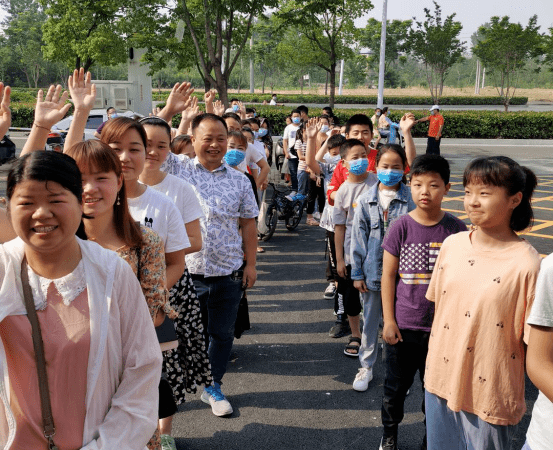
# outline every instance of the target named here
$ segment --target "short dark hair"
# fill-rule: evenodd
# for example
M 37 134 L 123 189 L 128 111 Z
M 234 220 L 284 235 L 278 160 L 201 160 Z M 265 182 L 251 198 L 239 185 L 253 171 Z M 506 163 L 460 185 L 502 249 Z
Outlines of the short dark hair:
M 224 118 L 222 119 L 231 118 L 239 122 L 241 121 L 240 116 L 233 112 L 229 112 L 225 113 L 220 117 Z
M 427 154 L 422 154 L 415 158 L 410 169 L 410 178 L 419 175 L 430 173 L 430 172 L 439 174 L 446 186 L 449 183 L 450 179 L 450 167 L 448 161 L 443 157 L 439 155 Z
M 389 109 L 388 107 L 383 107 L 385 108 L 381 108 L 383 109 L 381 110 L 383 114 L 387 113 Z
M 290 116 L 290 117 L 294 114 L 296 114 L 301 115 L 301 111 L 300 110 L 296 108 L 297 109 L 292 110 Z
M 190 135 L 179 135 L 174 138 L 171 142 L 170 147 L 172 153 L 177 154 L 181 154 L 184 149 L 187 145 L 192 144 Z
M 255 108 L 251 107 L 247 107 L 249 108 L 246 108 L 246 113 L 249 114 L 254 113 L 255 115 L 256 111 Z
M 192 124 L 192 133 L 195 134 L 195 132 L 199 125 L 204 121 L 209 121 L 218 122 L 222 124 L 227 132 L 228 132 L 228 128 L 225 121 L 222 117 L 219 116 L 211 113 L 205 113 L 205 114 L 197 116 L 193 119 Z
M 297 107 L 297 110 L 301 112 L 305 112 L 306 115 L 308 115 L 309 110 L 307 106 L 303 105 L 301 105 Z
M 324 113 L 331 117 L 333 117 L 334 116 L 332 108 L 329 106 L 325 107 L 321 110 L 324 112 L 325 111 L 329 111 L 326 113 Z
M 116 111 L 115 107 L 111 106 L 107 108 L 106 111 L 108 114 L 110 110 L 112 110 Z
M 258 127 L 260 127 L 260 123 L 259 119 L 254 117 L 254 118 L 247 119 L 247 120 L 250 124 L 254 124 L 254 123 L 258 125 Z
M 502 187 L 506 190 L 508 195 L 511 196 L 519 192 L 522 192 L 522 199 L 520 204 L 513 210 L 510 221 L 510 228 L 514 231 L 521 231 L 532 225 L 534 217 L 531 202 L 532 196 L 534 191 L 537 186 L 537 178 L 533 171 L 526 167 L 520 165 L 515 161 L 510 158 L 503 156 L 495 156 L 491 157 L 482 157 L 475 159 L 469 163 L 464 172 L 463 179 L 463 186 L 475 182 Z
M 323 115 L 319 116 L 319 119 L 325 119 L 330 122 L 330 116 L 326 114 L 321 114 Z
M 360 140 L 356 139 L 348 139 L 343 142 L 343 143 L 340 148 L 340 155 L 341 159 L 345 159 L 352 148 L 356 146 L 360 146 L 364 148 L 365 148 L 365 145 Z
M 328 149 L 332 149 L 340 146 L 346 141 L 345 137 L 340 134 L 339 134 L 331 136 L 328 140 L 327 145 Z
M 232 98 L 228 101 L 231 103 L 237 101 L 237 102 L 240 101 L 236 98 Z
M 247 147 L 248 143 L 247 139 L 242 132 L 238 131 L 230 131 L 228 134 L 228 138 L 234 137 L 238 139 Z
M 171 140 L 171 127 L 167 121 L 158 117 L 152 116 L 154 117 L 145 117 L 139 120 L 139 124 L 140 123 L 144 126 L 146 125 L 159 127 L 165 130 L 168 135 L 169 139 L 169 143 Z
M 373 130 L 373 126 L 372 122 L 368 116 L 364 114 L 355 114 L 349 118 L 345 125 L 345 134 L 349 134 L 351 127 L 355 125 L 368 125 L 371 132 L 372 134 Z
M 403 165 L 404 169 L 406 169 L 408 164 L 407 162 L 407 158 L 405 150 L 398 144 L 384 144 L 377 152 L 376 161 L 377 166 L 381 158 L 385 153 L 390 152 L 396 153 L 401 158 Z

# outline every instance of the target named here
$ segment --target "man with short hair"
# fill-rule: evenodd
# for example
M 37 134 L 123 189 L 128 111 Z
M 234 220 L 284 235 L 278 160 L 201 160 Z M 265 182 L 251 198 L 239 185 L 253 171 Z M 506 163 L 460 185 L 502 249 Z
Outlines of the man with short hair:
M 429 121 L 428 139 L 427 144 L 426 154 L 433 154 L 440 155 L 440 145 L 444 123 L 444 117 L 440 114 L 440 110 L 439 105 L 435 105 L 430 109 L 431 115 L 417 120 L 416 123 L 424 122 Z
M 109 120 L 112 118 L 116 118 L 117 116 L 116 109 L 113 107 L 108 107 L 106 111 L 108 119 L 101 124 L 94 133 L 94 137 L 98 139 L 102 138 L 101 137 L 101 133 L 104 126 L 107 122 Z

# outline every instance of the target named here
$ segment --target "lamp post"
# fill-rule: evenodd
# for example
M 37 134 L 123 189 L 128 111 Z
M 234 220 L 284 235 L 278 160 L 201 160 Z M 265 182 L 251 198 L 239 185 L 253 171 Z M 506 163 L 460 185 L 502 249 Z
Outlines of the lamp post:
M 381 42 L 380 53 L 379 70 L 378 93 L 377 107 L 382 108 L 383 106 L 383 100 L 384 80 L 385 70 L 386 36 L 387 14 L 387 0 L 383 0 L 382 24 L 381 29 Z

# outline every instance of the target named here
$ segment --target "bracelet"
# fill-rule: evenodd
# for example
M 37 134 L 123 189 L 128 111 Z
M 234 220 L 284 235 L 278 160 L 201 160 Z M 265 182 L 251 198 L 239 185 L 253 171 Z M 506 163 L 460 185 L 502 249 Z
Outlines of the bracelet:
M 35 123 L 32 124 L 38 128 L 40 128 L 45 130 L 49 132 L 52 130 L 49 128 L 44 127 L 39 125 Z

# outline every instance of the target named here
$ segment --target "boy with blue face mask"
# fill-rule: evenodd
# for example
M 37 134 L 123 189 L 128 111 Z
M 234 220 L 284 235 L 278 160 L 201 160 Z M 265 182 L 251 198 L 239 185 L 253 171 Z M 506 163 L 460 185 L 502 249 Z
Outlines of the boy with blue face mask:
M 351 276 L 351 261 L 350 254 L 351 236 L 353 219 L 358 197 L 377 182 L 377 176 L 373 173 L 367 172 L 368 166 L 367 152 L 363 142 L 356 139 L 347 139 L 340 149 L 340 153 L 343 163 L 348 171 L 347 179 L 340 187 L 335 195 L 333 217 L 335 229 L 336 264 L 339 277 L 338 284 L 338 295 L 342 295 L 345 312 L 348 317 L 352 335 L 344 351 L 345 355 L 352 357 L 358 357 L 361 343 L 360 316 L 361 306 L 359 292 L 355 289 Z

